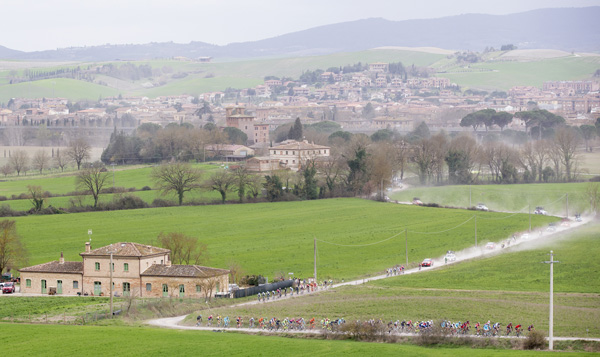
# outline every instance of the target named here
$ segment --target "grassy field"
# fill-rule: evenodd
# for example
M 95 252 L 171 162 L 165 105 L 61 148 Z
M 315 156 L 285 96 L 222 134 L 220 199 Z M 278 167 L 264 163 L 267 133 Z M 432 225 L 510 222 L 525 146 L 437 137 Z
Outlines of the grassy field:
M 40 216 L 17 217 L 18 230 L 31 255 L 30 264 L 36 264 L 57 259 L 60 251 L 64 251 L 67 260 L 79 260 L 89 229 L 93 229 L 93 248 L 120 241 L 151 243 L 160 232 L 177 231 L 197 237 L 207 245 L 211 259 L 206 263 L 216 267 L 227 267 L 229 262 L 238 262 L 248 274 L 261 274 L 272 277 L 276 274 L 286 275 L 291 272 L 304 277 L 312 275 L 313 251 L 313 237 L 319 238 L 317 264 L 322 278 L 346 279 L 382 271 L 389 266 L 405 261 L 403 229 L 408 228 L 409 259 L 413 264 L 428 256 L 439 256 L 449 249 L 458 250 L 471 246 L 474 240 L 474 226 L 472 220 L 453 230 L 448 230 L 472 218 L 475 212 L 471 211 L 415 207 L 355 199 L 331 199 L 315 201 L 182 207 Z M 517 215 L 504 220 L 505 213 L 478 213 L 481 218 L 477 226 L 479 241 L 498 241 L 528 227 L 528 215 Z M 535 216 L 533 222 L 534 226 L 545 225 L 556 218 Z M 439 234 L 422 234 L 414 232 L 433 232 L 447 231 Z M 386 240 L 392 236 L 396 237 L 374 245 L 360 246 Z M 499 219 L 484 222 L 486 217 Z M 346 247 L 329 243 L 355 246 Z
M 334 356 L 338 355 L 351 356 L 396 356 L 400 355 L 421 356 L 443 356 L 468 354 L 472 356 L 531 356 L 540 355 L 544 352 L 489 349 L 455 348 L 428 348 L 398 344 L 364 343 L 347 341 L 313 340 L 267 336 L 256 336 L 231 333 L 221 333 L 132 327 L 76 326 L 18 325 L 0 325 L 5 332 L 5 338 L 11 342 L 11 354 L 19 356 L 32 355 L 40 356 L 55 355 L 59 350 L 61 355 L 75 355 L 88 354 L 92 349 L 95 354 L 116 354 L 126 356 L 141 356 L 190 355 L 199 354 L 211 356 L 229 356 L 248 355 L 269 356 L 285 354 L 304 356 Z
M 115 96 L 119 94 L 119 90 L 79 80 L 63 78 L 57 78 L 51 79 L 13 84 L 8 84 L 0 85 L 0 102 L 7 103 L 12 98 L 18 97 L 25 98 L 60 97 L 68 98 L 73 101 L 86 99 L 91 100 L 97 100 L 101 97 Z
M 78 313 L 91 307 L 100 308 L 106 308 L 109 301 L 109 297 L 40 297 L 3 297 L 0 304 L 0 319 L 7 318 L 28 318 L 31 316 L 38 316 L 44 314 L 51 316 L 56 314 L 69 313 Z M 119 302 L 120 298 L 114 301 Z
M 591 77 L 600 65 L 600 56 L 578 57 L 554 58 L 531 61 L 489 62 L 479 63 L 470 65 L 470 69 L 466 70 L 462 68 L 458 69 L 464 73 L 451 73 L 454 69 L 448 69 L 448 73 L 437 73 L 441 77 L 445 77 L 465 88 L 480 88 L 490 90 L 507 90 L 514 86 L 530 86 L 541 87 L 544 81 L 563 80 L 581 80 Z
M 220 314 L 224 316 L 244 316 L 246 321 L 251 317 L 282 316 L 313 318 L 334 318 L 343 317 L 347 320 L 379 318 L 385 321 L 400 319 L 420 320 L 424 319 L 481 322 L 489 320 L 502 322 L 505 326 L 509 321 L 526 325 L 533 324 L 538 329 L 548 331 L 548 285 L 549 267 L 541 262 L 548 259 L 547 254 L 552 248 L 561 263 L 555 267 L 555 335 L 560 336 L 586 336 L 589 328 L 589 336 L 600 336 L 600 327 L 597 323 L 600 319 L 600 281 L 594 277 L 600 272 L 600 263 L 597 259 L 600 249 L 596 241 L 600 226 L 596 224 L 582 227 L 574 236 L 546 242 L 489 258 L 475 260 L 439 268 L 427 273 L 393 277 L 368 283 L 360 286 L 342 287 L 309 296 L 254 306 L 231 308 L 216 308 L 205 313 Z M 187 322 L 192 325 L 195 314 L 188 316 Z
M 62 173 L 57 173 L 40 175 L 38 174 L 17 177 L 13 176 L 4 180 L 0 186 L 0 195 L 5 196 L 9 198 L 13 195 L 17 195 L 28 192 L 27 186 L 41 186 L 43 190 L 58 195 L 76 191 L 75 179 L 76 169 Z M 114 178 L 115 187 L 135 188 L 139 190 L 146 186 L 152 187 L 156 186 L 150 176 L 153 166 L 149 165 L 138 165 L 136 166 L 130 166 L 116 167 L 113 174 L 112 168 L 108 166 L 109 175 L 109 179 L 107 187 L 112 187 L 113 179 Z M 220 167 L 220 163 L 210 163 L 208 164 L 194 164 L 193 166 L 203 171 L 207 174 Z
M 469 207 L 469 195 L 472 207 L 483 202 L 490 210 L 519 212 L 528 213 L 530 204 L 532 213 L 536 206 L 542 206 L 552 215 L 564 215 L 566 211 L 566 194 L 569 193 L 569 215 L 573 216 L 576 212 L 582 213 L 589 209 L 589 201 L 583 194 L 588 183 L 551 183 L 549 184 L 486 185 L 466 185 L 431 187 L 420 187 L 410 188 L 390 195 L 390 199 L 410 202 L 415 197 L 420 198 L 422 202 L 461 207 Z

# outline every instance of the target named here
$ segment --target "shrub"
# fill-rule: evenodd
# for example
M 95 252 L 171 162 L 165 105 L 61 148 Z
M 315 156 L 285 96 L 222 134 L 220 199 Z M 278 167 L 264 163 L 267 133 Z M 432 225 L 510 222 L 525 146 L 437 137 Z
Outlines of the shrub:
M 0 196 L 0 201 L 6 201 L 7 199 L 7 197 L 5 196 Z
M 162 199 L 154 199 L 151 205 L 151 207 L 171 207 L 175 206 L 175 203 L 173 202 Z
M 113 201 L 102 205 L 101 208 L 105 210 L 121 210 L 130 209 L 147 208 L 148 204 L 140 198 L 136 196 L 132 195 L 124 195 L 124 196 L 113 199 Z
M 142 187 L 141 191 L 148 191 L 152 189 L 148 186 L 143 186 L 145 187 Z
M 588 180 L 591 182 L 600 182 L 600 176 L 595 176 L 591 178 Z
M 135 187 L 131 187 L 126 190 L 129 192 L 135 192 L 136 190 L 136 188 Z
M 23 216 L 27 214 L 25 212 L 12 210 L 10 206 L 8 205 L 3 205 L 1 206 L 0 207 L 0 217 L 8 217 Z
M 109 187 L 101 190 L 101 193 L 106 194 L 106 193 L 110 194 L 115 193 L 124 193 L 128 191 L 123 187 Z
M 531 350 L 534 349 L 545 349 L 546 347 L 546 337 L 545 335 L 542 331 L 534 330 L 529 333 L 529 334 L 523 343 L 523 349 Z

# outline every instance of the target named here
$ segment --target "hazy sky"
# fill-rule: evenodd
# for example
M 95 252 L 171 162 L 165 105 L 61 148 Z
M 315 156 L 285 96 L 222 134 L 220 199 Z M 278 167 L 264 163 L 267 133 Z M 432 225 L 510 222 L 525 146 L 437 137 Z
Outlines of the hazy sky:
M 471 13 L 505 14 L 549 7 L 571 7 L 600 6 L 600 0 L 367 0 L 160 0 L 0 0 L 2 15 L 0 22 L 0 45 L 17 50 L 29 51 L 88 45 L 141 43 L 173 41 L 179 43 L 199 41 L 222 45 L 229 43 L 258 40 L 317 26 L 374 17 L 396 20 L 431 18 Z

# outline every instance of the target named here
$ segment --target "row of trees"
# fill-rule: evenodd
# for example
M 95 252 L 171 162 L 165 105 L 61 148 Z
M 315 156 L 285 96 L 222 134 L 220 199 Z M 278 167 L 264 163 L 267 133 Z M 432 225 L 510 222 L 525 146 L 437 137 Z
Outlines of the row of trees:
M 219 157 L 219 147 L 228 144 L 240 144 L 245 145 L 247 141 L 247 135 L 239 129 L 231 127 L 226 128 L 222 131 L 212 123 L 208 123 L 202 128 L 195 128 L 189 123 L 178 124 L 172 123 L 163 128 L 156 124 L 145 123 L 138 127 L 135 134 L 131 136 L 115 131 L 111 136 L 109 144 L 100 157 L 102 161 L 107 164 L 114 162 L 121 164 L 131 164 L 143 162 L 147 163 L 173 160 L 186 161 L 192 160 L 205 161 L 211 154 L 206 151 L 207 145 L 212 145 L 214 150 L 210 151 Z
M 0 171 L 5 177 L 16 172 L 18 177 L 22 172 L 25 173 L 31 169 L 36 169 L 41 175 L 46 170 L 57 166 L 62 172 L 69 163 L 73 163 L 79 170 L 84 163 L 90 158 L 90 146 L 84 139 L 77 139 L 72 141 L 64 154 L 60 149 L 52 150 L 52 156 L 45 150 L 37 150 L 31 158 L 27 152 L 23 150 L 17 150 L 9 153 L 8 163 L 0 168 Z

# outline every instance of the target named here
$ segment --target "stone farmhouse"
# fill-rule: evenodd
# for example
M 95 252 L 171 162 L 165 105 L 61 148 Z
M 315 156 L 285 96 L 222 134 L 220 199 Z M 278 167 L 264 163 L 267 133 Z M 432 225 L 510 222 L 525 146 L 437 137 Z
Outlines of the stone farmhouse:
M 310 143 L 306 140 L 302 141 L 286 140 L 279 145 L 269 148 L 269 157 L 276 160 L 289 169 L 296 171 L 300 170 L 307 160 L 312 159 L 316 159 L 320 157 L 328 157 L 330 154 L 330 147 Z
M 110 260 L 112 251 L 113 291 L 116 296 L 159 297 L 188 297 L 205 298 L 227 290 L 229 282 L 229 270 L 192 265 L 173 265 L 170 261 L 170 250 L 143 244 L 127 242 L 116 243 L 92 250 L 89 241 L 85 246 L 85 252 L 80 253 L 83 262 L 73 262 L 65 261 L 62 252 L 59 260 L 20 269 L 21 283 L 21 293 L 47 294 L 51 292 L 61 295 L 77 295 L 110 296 Z

